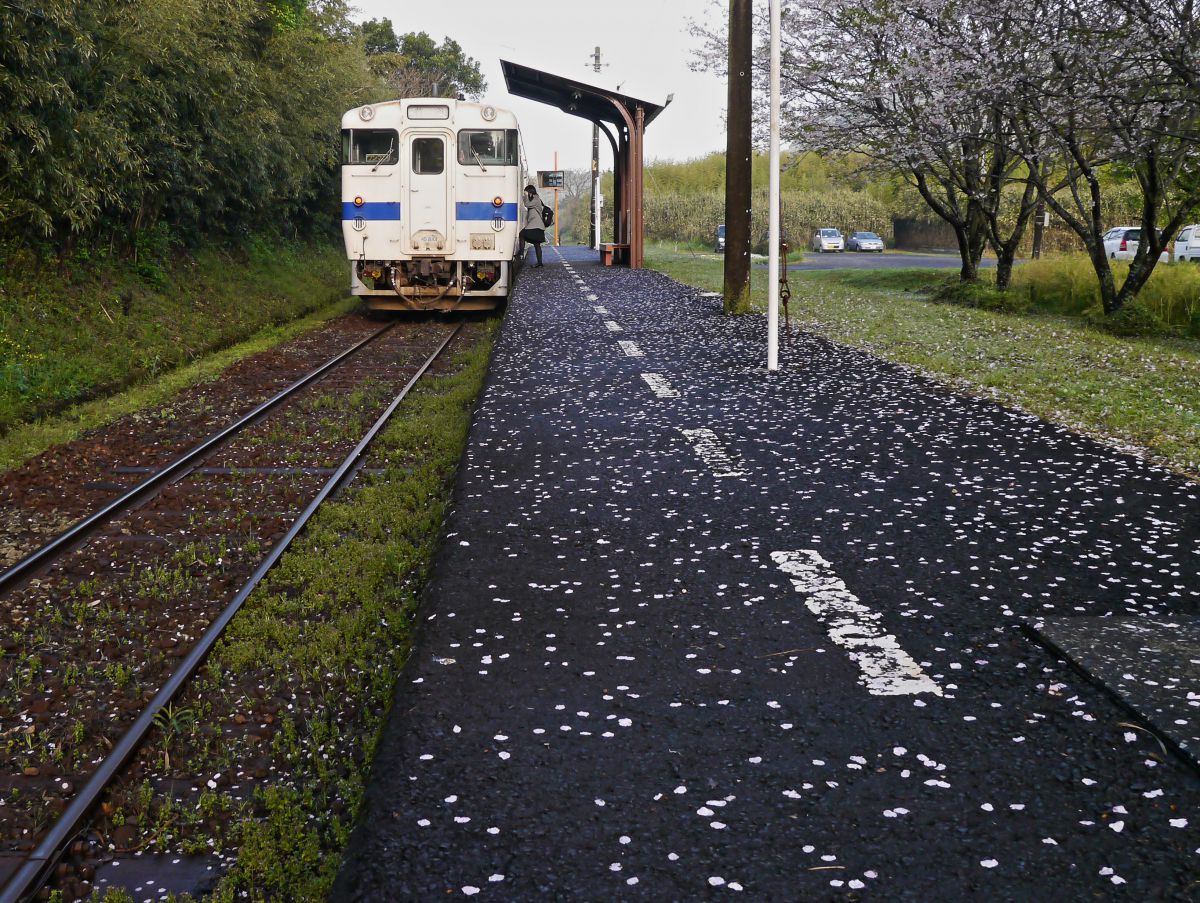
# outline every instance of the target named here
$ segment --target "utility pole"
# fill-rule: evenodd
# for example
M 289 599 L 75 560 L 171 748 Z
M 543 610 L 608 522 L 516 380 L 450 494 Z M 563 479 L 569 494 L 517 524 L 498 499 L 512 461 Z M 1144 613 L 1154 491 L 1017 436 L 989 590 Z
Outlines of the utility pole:
M 780 296 L 779 282 L 781 225 L 780 218 L 780 142 L 781 16 L 780 0 L 770 0 L 770 76 L 769 215 L 768 321 L 767 370 L 774 371 L 779 369 L 778 338 L 778 312 Z
M 750 310 L 751 187 L 752 31 L 752 0 L 730 0 L 727 125 L 725 225 L 726 229 L 726 245 L 724 261 L 724 311 L 728 314 L 741 314 Z
M 590 213 L 590 244 L 593 249 L 598 250 L 600 239 L 600 214 L 599 191 L 600 178 L 599 163 L 599 128 L 598 123 L 593 123 L 592 150 L 592 167 L 591 171 L 592 187 Z M 597 45 L 591 58 L 591 65 L 595 73 L 600 73 L 602 68 L 601 57 L 601 48 Z
M 1034 216 L 1034 228 L 1031 255 L 1031 259 L 1039 259 L 1041 255 L 1045 229 L 1049 219 L 1044 198 L 1039 197 Z

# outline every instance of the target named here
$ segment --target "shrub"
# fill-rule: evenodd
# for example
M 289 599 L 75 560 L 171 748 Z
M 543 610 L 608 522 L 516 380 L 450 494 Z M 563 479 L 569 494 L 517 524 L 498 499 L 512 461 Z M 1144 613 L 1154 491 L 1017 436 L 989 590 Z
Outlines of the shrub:
M 1099 328 L 1114 335 L 1122 337 L 1141 337 L 1157 335 L 1165 332 L 1165 324 L 1155 311 L 1138 298 L 1127 303 L 1113 314 L 1105 315 L 1099 306 L 1088 311 L 1087 319 Z
M 984 310 L 1015 313 L 1023 313 L 1028 311 L 1031 305 L 1027 296 L 1020 293 L 998 291 L 993 282 L 986 279 L 970 283 L 963 283 L 956 277 L 950 277 L 943 280 L 941 284 L 932 290 L 932 296 L 935 300 Z

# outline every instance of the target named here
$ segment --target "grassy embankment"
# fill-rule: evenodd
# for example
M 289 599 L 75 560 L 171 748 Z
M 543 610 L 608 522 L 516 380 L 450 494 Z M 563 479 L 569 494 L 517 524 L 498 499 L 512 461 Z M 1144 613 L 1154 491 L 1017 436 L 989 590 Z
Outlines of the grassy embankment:
M 1029 295 L 1031 285 L 1040 286 L 1042 305 L 1061 304 L 1059 313 L 987 310 L 933 302 L 931 292 L 944 283 L 945 273 L 926 269 L 792 272 L 792 328 L 800 328 L 913 367 L 960 390 L 985 395 L 1094 436 L 1147 449 L 1169 467 L 1194 476 L 1200 475 L 1200 341 L 1176 335 L 1124 339 L 1097 329 L 1076 313 L 1084 293 L 1052 292 L 1049 273 L 1059 273 L 1047 262 L 1045 272 L 1018 269 L 1015 291 Z M 647 248 L 647 264 L 685 283 L 716 291 L 722 288 L 722 265 L 719 259 L 676 252 L 663 245 Z M 754 270 L 753 300 L 765 309 L 766 272 Z M 1160 276 L 1167 281 L 1196 278 L 1181 274 Z M 1191 296 L 1194 311 L 1200 292 Z M 1180 297 L 1173 289 L 1163 297 Z
M 0 248 L 0 472 L 41 451 L 129 412 L 159 402 L 186 385 L 212 378 L 234 361 L 272 345 L 354 305 L 345 292 L 345 260 L 339 247 L 253 242 L 246 251 L 204 250 L 193 256 L 149 253 L 138 262 L 78 259 L 41 264 L 26 252 Z

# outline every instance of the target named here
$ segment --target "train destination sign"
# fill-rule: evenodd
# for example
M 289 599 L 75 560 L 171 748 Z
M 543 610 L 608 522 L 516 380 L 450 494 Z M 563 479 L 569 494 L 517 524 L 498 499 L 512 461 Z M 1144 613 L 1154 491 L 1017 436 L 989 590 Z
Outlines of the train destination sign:
M 563 189 L 565 186 L 565 175 L 563 170 L 553 170 L 549 171 L 538 171 L 539 187 L 545 189 Z

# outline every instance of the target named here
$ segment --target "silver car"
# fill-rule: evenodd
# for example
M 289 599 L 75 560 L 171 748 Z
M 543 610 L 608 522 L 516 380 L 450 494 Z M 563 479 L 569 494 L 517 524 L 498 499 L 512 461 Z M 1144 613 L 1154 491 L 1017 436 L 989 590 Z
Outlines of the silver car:
M 821 253 L 828 251 L 837 252 L 843 252 L 845 249 L 843 236 L 837 228 L 822 228 L 817 230 L 811 244 L 812 250 Z
M 846 244 L 848 250 L 853 251 L 868 251 L 883 252 L 885 247 L 883 241 L 875 233 L 870 232 L 859 231 L 852 233 Z

